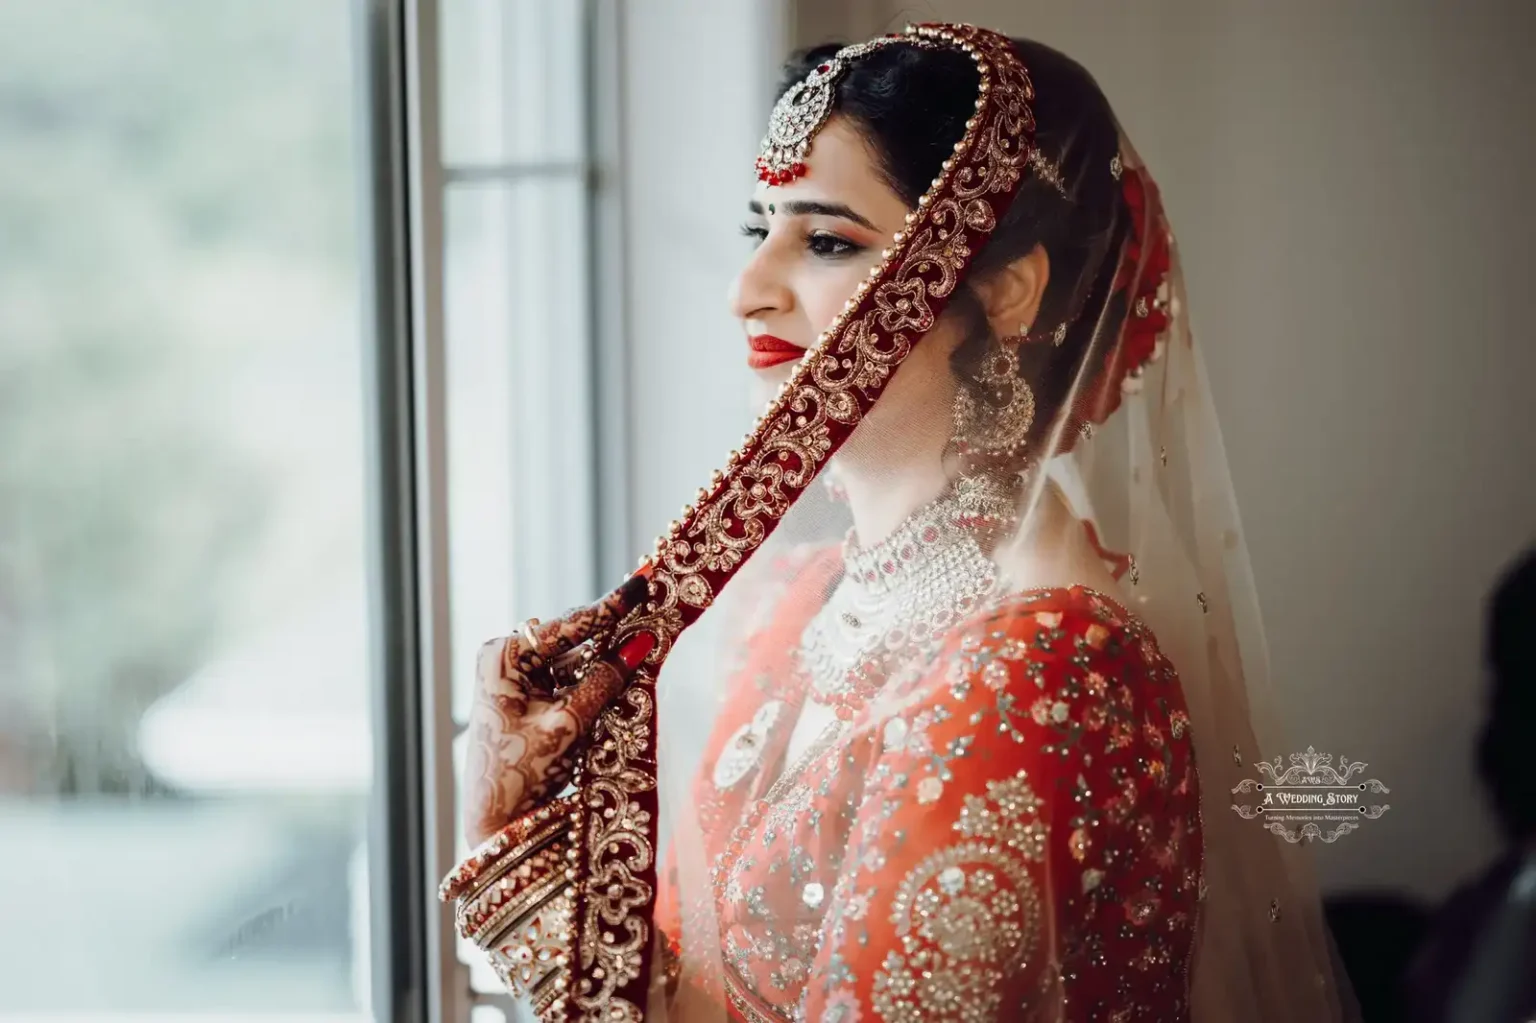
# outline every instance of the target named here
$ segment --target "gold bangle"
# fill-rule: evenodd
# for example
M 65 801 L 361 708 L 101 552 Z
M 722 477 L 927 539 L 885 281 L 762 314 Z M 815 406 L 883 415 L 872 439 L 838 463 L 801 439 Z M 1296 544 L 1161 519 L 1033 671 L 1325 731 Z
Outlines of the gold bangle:
M 569 964 L 572 947 L 572 921 L 574 898 L 568 890 L 547 903 L 538 914 L 502 934 L 499 940 L 489 947 L 481 946 L 493 971 L 514 997 L 530 999 L 536 1016 L 543 1020 L 546 1011 L 568 985 Z
M 439 888 L 439 899 L 446 902 L 458 898 L 478 886 L 493 866 L 516 847 L 522 846 L 533 832 L 551 820 L 568 821 L 574 806 L 574 796 L 566 796 L 552 801 L 515 819 L 487 839 L 445 877 Z
M 554 843 L 535 850 L 521 858 L 496 880 L 474 893 L 459 900 L 455 921 L 461 934 L 478 945 L 485 945 L 497 930 L 536 911 L 563 886 L 566 865 L 564 843 Z M 563 884 L 553 886 L 555 879 Z
M 493 971 L 515 997 L 529 997 L 537 1017 L 553 1016 L 567 985 L 573 942 L 574 881 L 570 869 L 571 830 L 576 796 L 560 798 L 513 821 L 477 849 L 444 880 L 439 893 L 444 900 L 457 899 L 455 921 L 458 932 L 484 952 Z

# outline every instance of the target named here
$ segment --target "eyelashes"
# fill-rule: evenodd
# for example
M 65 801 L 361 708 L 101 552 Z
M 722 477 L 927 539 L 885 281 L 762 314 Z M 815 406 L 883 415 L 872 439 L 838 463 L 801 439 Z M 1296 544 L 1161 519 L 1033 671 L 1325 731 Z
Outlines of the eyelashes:
M 823 230 L 813 230 L 805 234 L 804 243 L 807 250 L 819 259 L 834 260 L 847 258 L 865 251 L 866 247 L 834 233 Z M 761 244 L 768 237 L 768 230 L 764 227 L 744 222 L 740 229 L 743 236 L 754 239 L 754 247 Z
M 833 233 L 824 231 L 813 231 L 806 238 L 807 247 L 820 258 L 831 259 L 847 257 L 863 252 L 865 247 Z

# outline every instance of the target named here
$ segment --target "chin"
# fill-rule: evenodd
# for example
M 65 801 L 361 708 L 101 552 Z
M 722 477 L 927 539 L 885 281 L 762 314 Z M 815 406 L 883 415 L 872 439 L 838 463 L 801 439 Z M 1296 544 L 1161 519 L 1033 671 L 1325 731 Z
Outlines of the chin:
M 799 365 L 800 361 L 793 361 L 762 369 L 753 369 L 751 391 L 755 405 L 762 406 L 776 396 L 779 389 L 790 377 Z

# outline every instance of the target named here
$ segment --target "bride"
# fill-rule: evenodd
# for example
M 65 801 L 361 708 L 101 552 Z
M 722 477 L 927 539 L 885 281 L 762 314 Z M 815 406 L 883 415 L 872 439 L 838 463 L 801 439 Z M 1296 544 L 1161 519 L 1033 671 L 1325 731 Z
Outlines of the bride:
M 443 882 L 463 935 L 485 950 L 501 978 L 545 1019 L 810 1021 L 1077 1020 L 1319 1021 L 1354 1018 L 1354 1002 L 1332 958 L 1315 887 L 1299 849 L 1228 808 L 1246 762 L 1269 755 L 1263 638 L 1211 400 L 1188 326 L 1175 250 L 1156 188 L 1089 73 L 1048 47 L 966 26 L 926 25 L 848 48 L 820 48 L 792 60 L 760 154 L 745 227 L 754 247 L 731 293 L 747 363 L 774 394 L 756 427 L 630 581 L 601 602 L 547 624 L 534 621 L 483 648 L 466 783 L 467 830 L 479 848 Z

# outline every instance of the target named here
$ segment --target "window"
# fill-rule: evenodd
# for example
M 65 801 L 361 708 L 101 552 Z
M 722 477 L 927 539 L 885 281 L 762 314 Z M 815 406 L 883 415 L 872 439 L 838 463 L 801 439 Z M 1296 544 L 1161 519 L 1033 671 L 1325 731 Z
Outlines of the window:
M 63 1013 L 76 1020 L 328 1021 L 518 1017 L 491 979 L 454 966 L 448 925 L 425 882 L 460 853 L 449 742 L 466 713 L 475 649 L 525 616 L 591 599 L 597 591 L 597 379 L 593 290 L 597 198 L 589 120 L 591 51 L 617 11 L 601 0 L 9 0 L 0 9 L 0 569 L 0 1023 Z
M 590 186 L 586 160 L 583 5 L 575 0 L 445 0 L 440 4 L 443 263 L 454 672 L 457 717 L 466 713 L 475 651 L 486 638 L 507 633 L 520 619 L 592 599 L 596 576 L 591 553 L 592 375 L 589 272 Z
M 436 103 L 423 93 L 423 121 L 440 112 L 438 148 L 430 152 L 433 125 L 424 124 L 423 212 L 442 224 L 440 263 L 429 250 L 421 260 L 428 287 L 441 280 L 443 322 L 427 325 L 418 343 L 442 346 L 448 586 L 448 604 L 433 615 L 450 640 L 449 680 L 433 685 L 435 716 L 451 716 L 450 730 L 461 730 L 473 694 L 473 656 L 487 638 L 508 634 L 520 620 L 591 600 L 597 594 L 596 423 L 593 295 L 595 178 L 590 140 L 588 65 L 599 16 L 597 5 L 568 0 L 443 0 L 420 6 L 425 19 L 436 18 L 435 31 L 424 32 L 418 74 L 441 89 Z M 508 1011 L 495 977 L 467 945 L 459 946 L 481 1019 Z M 455 854 L 467 853 L 454 815 L 436 824 L 452 829 Z M 435 771 L 458 771 L 463 744 L 456 744 L 452 761 L 430 765 Z
M 352 4 L 343 0 L 11 0 L 0 5 L 0 448 L 0 960 L 0 1021 L 64 1013 L 75 1019 L 170 1016 L 225 1020 L 362 1020 L 369 1004 L 365 822 L 372 778 L 367 603 L 361 297 L 359 123 Z

